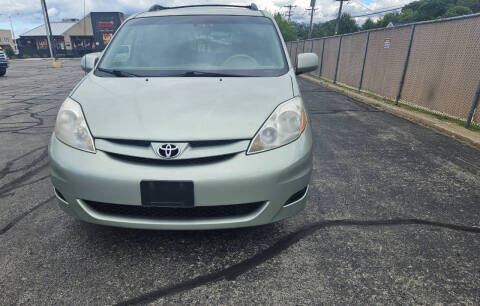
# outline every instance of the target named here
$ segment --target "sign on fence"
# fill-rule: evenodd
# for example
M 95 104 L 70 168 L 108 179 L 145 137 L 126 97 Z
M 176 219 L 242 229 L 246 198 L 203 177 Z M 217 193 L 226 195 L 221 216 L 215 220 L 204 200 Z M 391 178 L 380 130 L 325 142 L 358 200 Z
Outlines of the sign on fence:
M 384 49 L 389 49 L 391 44 L 391 38 L 385 38 L 384 41 Z

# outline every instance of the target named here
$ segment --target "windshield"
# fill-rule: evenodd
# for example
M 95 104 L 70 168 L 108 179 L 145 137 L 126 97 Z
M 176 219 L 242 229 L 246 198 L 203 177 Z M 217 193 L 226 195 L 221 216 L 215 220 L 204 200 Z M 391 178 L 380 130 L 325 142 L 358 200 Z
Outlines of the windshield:
M 270 19 L 265 17 L 239 16 L 172 16 L 139 18 L 128 21 L 119 31 L 105 52 L 95 72 L 97 76 L 129 77 L 148 76 L 204 76 L 280 76 L 289 71 L 280 39 L 274 25 Z

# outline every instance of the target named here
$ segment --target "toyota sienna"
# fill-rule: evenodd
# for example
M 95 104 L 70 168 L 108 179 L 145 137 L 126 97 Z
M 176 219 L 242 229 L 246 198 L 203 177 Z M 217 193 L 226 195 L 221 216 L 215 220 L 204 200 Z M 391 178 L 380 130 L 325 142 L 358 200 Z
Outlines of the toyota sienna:
M 307 114 L 296 79 L 296 75 L 315 70 L 319 60 L 314 53 L 300 53 L 292 64 L 278 27 L 272 17 L 252 6 L 200 5 L 177 7 L 153 6 L 149 11 L 132 16 L 124 22 L 103 52 L 88 54 L 81 59 L 82 68 L 88 73 L 72 91 L 60 107 L 49 146 L 51 177 L 59 206 L 67 213 L 80 220 L 105 225 L 134 228 L 195 230 L 253 226 L 274 222 L 294 215 L 304 208 L 312 169 L 312 136 Z

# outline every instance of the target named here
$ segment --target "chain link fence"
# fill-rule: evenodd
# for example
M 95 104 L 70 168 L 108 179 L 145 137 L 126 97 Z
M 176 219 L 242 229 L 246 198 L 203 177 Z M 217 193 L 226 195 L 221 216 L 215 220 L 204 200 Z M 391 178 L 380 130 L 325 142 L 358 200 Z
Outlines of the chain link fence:
M 292 64 L 296 64 L 297 55 L 304 52 L 315 52 L 319 58 L 319 69 L 312 74 L 352 87 L 379 95 L 383 97 L 458 119 L 467 121 L 467 126 L 472 122 L 480 125 L 480 109 L 478 102 L 480 91 L 480 13 L 435 21 L 420 22 L 391 28 L 376 29 L 368 31 L 310 40 L 290 42 L 287 45 Z

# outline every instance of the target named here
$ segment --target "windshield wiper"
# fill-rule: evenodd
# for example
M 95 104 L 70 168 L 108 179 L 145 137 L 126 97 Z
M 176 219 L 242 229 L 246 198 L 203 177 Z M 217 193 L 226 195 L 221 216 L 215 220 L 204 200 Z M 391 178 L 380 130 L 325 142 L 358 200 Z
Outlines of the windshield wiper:
M 187 71 L 185 72 L 177 75 L 173 75 L 171 76 L 180 77 L 248 77 L 248 75 L 244 75 L 232 74 L 213 72 L 201 71 Z
M 248 77 L 248 75 L 229 74 L 225 73 L 214 72 L 202 71 L 192 71 L 194 70 L 176 74 L 168 75 L 166 76 L 173 77 Z M 98 67 L 97 70 L 106 73 L 119 77 L 143 77 L 123 70 L 113 69 L 102 68 Z
M 98 67 L 97 70 L 102 72 L 117 76 L 118 77 L 140 77 L 140 76 L 126 71 L 115 69 L 110 69 L 102 68 Z

